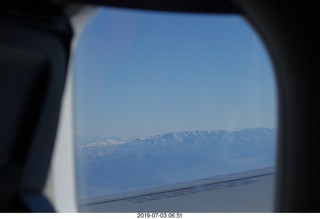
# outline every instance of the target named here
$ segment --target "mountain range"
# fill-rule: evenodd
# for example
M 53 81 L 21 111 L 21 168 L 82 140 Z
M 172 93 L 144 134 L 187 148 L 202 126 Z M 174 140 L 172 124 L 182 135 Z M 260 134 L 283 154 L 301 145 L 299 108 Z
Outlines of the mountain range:
M 78 191 L 80 197 L 86 197 L 120 192 L 134 190 L 147 187 L 209 177 L 264 167 L 273 166 L 275 161 L 276 130 L 265 128 L 254 128 L 231 132 L 222 130 L 216 131 L 200 131 L 174 132 L 143 138 L 139 138 L 129 142 L 125 142 L 106 139 L 93 142 L 76 147 L 77 160 L 77 173 Z

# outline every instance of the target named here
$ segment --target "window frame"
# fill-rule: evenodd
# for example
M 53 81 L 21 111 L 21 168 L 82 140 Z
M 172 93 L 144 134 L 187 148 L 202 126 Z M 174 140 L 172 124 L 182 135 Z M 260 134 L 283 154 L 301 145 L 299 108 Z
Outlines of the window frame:
M 320 193 L 318 188 L 319 179 L 305 180 L 315 174 L 313 169 L 319 169 L 320 162 L 317 156 L 319 149 L 313 146 L 318 130 L 312 127 L 313 121 L 319 121 L 319 107 L 317 103 L 320 93 L 316 78 L 319 67 L 316 62 L 320 48 L 320 44 L 317 39 L 319 26 L 316 11 L 320 6 L 314 1 L 309 1 L 304 4 L 294 3 L 287 3 L 275 0 L 261 0 L 225 1 L 213 0 L 209 2 L 210 7 L 206 6 L 207 1 L 168 1 L 145 1 L 141 0 L 137 1 L 95 0 L 88 1 L 82 0 L 73 0 L 73 2 L 98 4 L 116 7 L 135 8 L 154 10 L 185 11 L 209 12 L 215 4 L 222 4 L 220 12 L 227 13 L 241 13 L 246 17 L 265 43 L 276 69 L 276 77 L 278 89 L 278 128 L 279 132 L 278 149 L 277 181 L 276 202 L 275 210 L 279 212 L 300 211 L 319 211 L 319 205 L 313 201 Z M 211 12 L 219 13 L 218 8 Z M 306 144 L 309 150 L 304 149 Z

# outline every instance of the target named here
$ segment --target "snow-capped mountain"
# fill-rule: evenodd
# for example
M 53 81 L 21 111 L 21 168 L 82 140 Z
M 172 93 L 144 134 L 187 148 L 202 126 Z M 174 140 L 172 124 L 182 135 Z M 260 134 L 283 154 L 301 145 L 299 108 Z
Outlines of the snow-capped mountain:
M 113 137 L 106 139 L 105 137 L 99 136 L 90 136 L 76 135 L 75 138 L 75 144 L 77 147 L 80 146 L 86 146 L 105 145 L 111 145 L 120 144 L 130 141 L 128 140 L 132 140 L 135 138 L 129 138 Z
M 78 186 L 81 196 L 85 197 L 136 189 L 151 186 L 208 177 L 223 174 L 269 166 L 274 165 L 276 133 L 275 129 L 257 128 L 231 132 L 225 131 L 203 131 L 175 132 L 138 139 L 126 143 L 109 140 L 99 141 L 77 147 L 77 170 Z

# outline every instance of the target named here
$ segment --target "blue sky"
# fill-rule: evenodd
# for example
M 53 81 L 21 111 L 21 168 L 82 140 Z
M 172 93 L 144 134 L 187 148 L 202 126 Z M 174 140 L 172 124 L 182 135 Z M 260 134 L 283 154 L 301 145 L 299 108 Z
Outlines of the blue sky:
M 178 14 L 110 9 L 99 9 L 89 21 L 81 37 L 73 59 L 75 98 L 75 121 L 76 135 L 103 136 L 141 137 L 175 131 L 210 130 L 224 129 L 229 130 L 235 130 L 254 127 L 267 127 L 276 128 L 276 93 L 272 66 L 266 51 L 259 38 L 243 18 L 238 16 L 187 14 Z

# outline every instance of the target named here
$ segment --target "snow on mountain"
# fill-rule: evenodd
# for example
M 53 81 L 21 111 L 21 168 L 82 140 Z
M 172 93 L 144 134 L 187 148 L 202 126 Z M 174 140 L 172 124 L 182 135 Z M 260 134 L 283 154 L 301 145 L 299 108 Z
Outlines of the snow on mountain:
M 75 145 L 78 147 L 86 146 L 105 145 L 109 145 L 122 144 L 129 141 L 134 139 L 135 138 L 130 138 L 112 137 L 108 138 L 100 136 L 90 136 L 76 135 L 75 138 Z
M 103 140 L 77 147 L 77 171 L 78 185 L 80 196 L 85 197 L 130 190 L 163 184 L 215 176 L 216 175 L 241 171 L 274 165 L 276 133 L 275 129 L 257 128 L 231 132 L 221 130 L 219 131 L 203 131 L 173 132 L 144 138 L 140 138 L 126 143 L 109 140 Z

